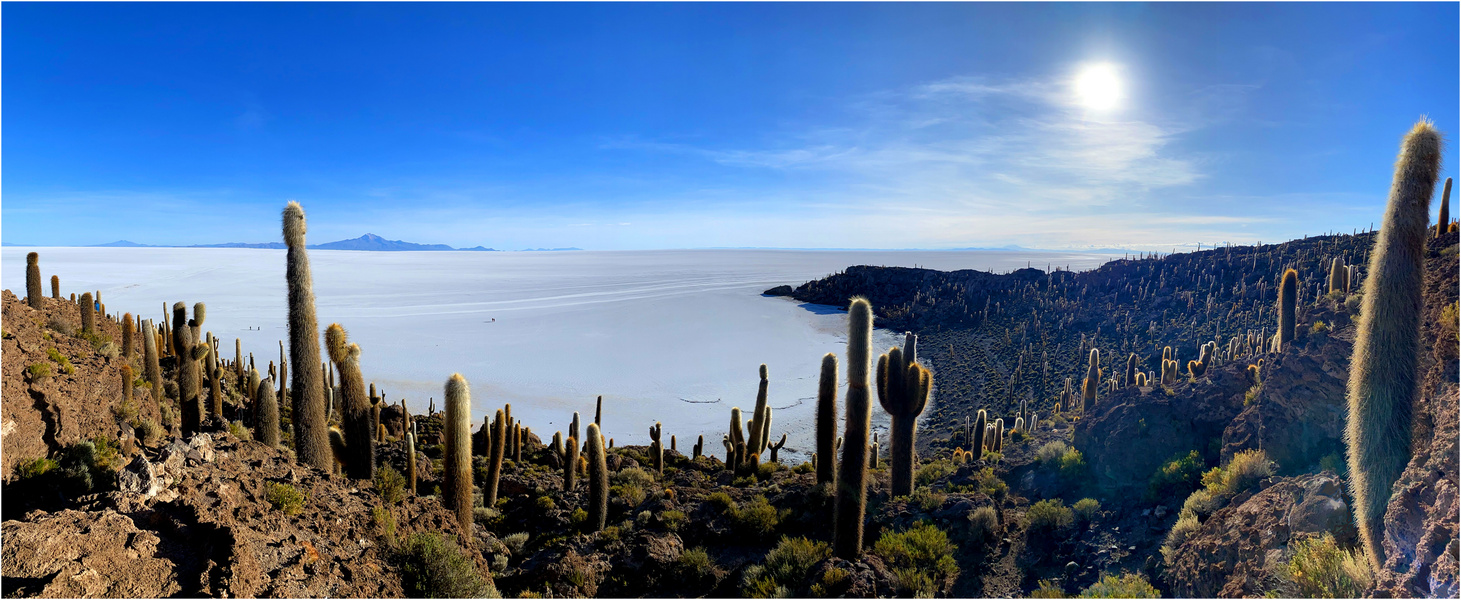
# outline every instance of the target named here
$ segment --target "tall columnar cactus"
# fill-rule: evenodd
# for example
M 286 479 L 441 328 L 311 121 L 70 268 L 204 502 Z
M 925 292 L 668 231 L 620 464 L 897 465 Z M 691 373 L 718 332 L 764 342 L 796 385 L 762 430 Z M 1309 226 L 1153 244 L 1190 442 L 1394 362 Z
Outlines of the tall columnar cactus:
M 218 365 L 216 347 L 210 333 L 205 335 L 205 347 L 206 353 L 204 363 L 204 368 L 209 384 L 210 414 L 224 419 L 223 408 L 223 396 L 221 386 L 221 378 L 222 372 Z
M 836 465 L 834 445 L 837 437 L 836 424 L 837 402 L 837 356 L 832 353 L 827 353 L 822 360 L 819 379 L 816 414 L 816 455 L 821 457 L 816 466 L 817 479 L 818 483 L 835 482 Z
M 654 470 L 659 474 L 663 474 L 663 447 L 661 439 L 662 431 L 662 424 L 657 422 L 650 429 L 650 436 L 652 440 L 650 447 L 650 454 Z
M 697 435 L 697 441 L 694 445 L 692 450 L 693 452 L 692 459 L 698 459 L 704 452 L 704 435 Z
M 1082 388 L 1082 410 L 1087 410 L 1094 405 L 1101 380 L 1101 372 L 1099 366 L 1099 350 L 1094 348 L 1090 350 L 1087 374 L 1084 380 Z
M 417 492 L 417 478 L 418 480 L 415 435 L 408 425 L 405 435 L 405 447 L 407 454 L 407 481 L 410 493 L 414 496 Z
M 749 428 L 749 438 L 747 442 L 750 453 L 758 456 L 765 448 L 767 443 L 765 427 L 766 423 L 767 397 L 769 383 L 767 366 L 763 363 L 759 368 L 760 379 L 755 407 Z
M 124 403 L 129 403 L 133 401 L 134 397 L 134 384 L 135 376 L 131 366 L 125 363 L 121 365 L 120 374 L 122 381 L 122 387 L 123 391 L 122 398 Z
M 563 461 L 564 468 L 563 479 L 565 491 L 572 491 L 575 486 L 579 463 L 580 442 L 578 437 L 570 435 L 564 448 Z
M 470 448 L 470 391 L 468 381 L 458 373 L 454 373 L 445 385 L 446 413 L 442 431 L 445 448 L 442 492 L 444 503 L 455 514 L 462 533 L 464 543 L 469 543 L 472 538 L 472 509 L 473 491 Z
M 970 447 L 972 451 L 976 452 L 976 458 L 981 457 L 987 443 L 986 436 L 986 427 L 988 423 L 986 410 L 980 409 L 971 430 L 973 438 L 970 443 Z
M 871 402 L 868 378 L 871 361 L 871 335 L 873 320 L 872 307 L 865 298 L 854 298 L 849 307 L 849 331 L 847 355 L 849 384 L 846 399 L 844 443 L 838 468 L 833 550 L 836 556 L 849 560 L 856 560 L 862 552 L 863 523 L 866 509 L 866 492 L 868 437 L 870 426 Z
M 1425 250 L 1429 204 L 1440 169 L 1441 137 L 1429 121 L 1422 120 L 1408 133 L 1402 144 L 1385 213 L 1370 256 L 1348 383 L 1348 418 L 1345 435 L 1348 451 L 1350 482 L 1361 537 L 1376 568 L 1385 561 L 1382 547 L 1383 518 L 1393 485 L 1410 459 L 1412 417 L 1419 386 L 1418 368 Z
M 241 348 L 241 340 L 236 337 L 235 344 L 235 359 L 233 364 L 236 380 L 236 386 L 242 388 L 245 382 L 244 378 L 245 374 L 245 370 Z M 283 377 L 283 373 L 275 373 L 272 379 L 279 380 Z M 282 340 L 281 343 L 281 368 L 283 363 L 282 348 Z
M 916 362 L 907 361 L 902 349 L 895 347 L 879 357 L 876 378 L 879 403 L 891 418 L 890 432 L 891 436 L 891 491 L 894 496 L 910 495 L 912 491 L 913 466 L 917 419 L 926 405 L 931 385 L 931 373 Z M 910 333 L 908 340 L 914 339 Z
M 731 421 L 729 427 L 730 440 L 732 444 L 738 445 L 745 443 L 745 437 L 742 428 L 742 414 L 739 407 L 733 407 L 731 411 Z M 730 466 L 738 466 L 740 461 L 738 459 L 735 465 Z
M 340 386 L 343 403 L 343 425 L 350 456 L 346 473 L 351 479 L 372 479 L 375 474 L 375 447 L 376 429 L 359 361 L 360 346 L 348 342 L 348 334 L 340 324 L 332 323 L 326 330 L 325 339 L 329 357 L 341 375 Z
M 193 308 L 193 317 L 189 321 L 190 330 L 194 343 L 209 344 L 208 338 L 203 335 L 202 329 L 206 316 L 206 305 L 202 302 L 196 302 Z
M 56 274 L 51 277 L 51 281 L 52 299 L 61 299 L 60 286 L 59 278 Z
M 200 432 L 203 418 L 203 407 L 199 388 L 199 360 L 203 358 L 207 351 L 204 345 L 194 343 L 186 317 L 187 307 L 182 301 L 173 305 L 173 334 L 177 363 L 175 373 L 179 394 L 179 403 L 183 435 L 189 435 Z
M 34 309 L 40 309 L 42 301 L 42 278 L 38 264 L 38 252 L 30 252 L 27 254 L 26 279 L 27 302 L 30 307 Z
M 1130 387 L 1136 384 L 1136 377 L 1137 357 L 1135 353 L 1131 353 L 1128 358 L 1122 384 L 1125 387 Z
M 1279 317 L 1278 351 L 1285 350 L 1295 337 L 1297 325 L 1296 314 L 1298 286 L 1298 275 L 1296 270 L 1290 268 L 1285 271 L 1282 277 L 1280 296 L 1278 303 Z
M 80 311 L 81 327 L 83 333 L 94 333 L 94 304 L 90 291 L 82 294 L 81 300 L 79 306 Z
M 993 452 L 1002 453 L 1003 447 L 1003 441 L 1006 431 L 1004 422 L 1002 418 L 997 418 L 994 423 Z
M 1341 259 L 1337 257 L 1331 261 L 1331 266 L 1328 279 L 1328 290 L 1330 293 L 1337 292 L 1343 292 L 1345 288 L 1345 280 L 1346 268 Z
M 1452 187 L 1452 178 L 1447 177 L 1444 184 L 1442 202 L 1439 211 L 1436 229 L 1436 237 L 1440 237 L 1447 232 L 1450 221 L 1449 199 Z
M 492 425 L 492 433 L 490 439 L 489 467 L 486 482 L 482 485 L 486 507 L 495 507 L 502 466 L 506 456 L 507 446 L 507 418 L 504 409 L 498 409 L 495 414 Z
M 163 384 L 158 351 L 157 337 L 154 333 L 153 323 L 150 319 L 143 321 L 143 332 L 144 372 L 147 380 L 151 385 L 151 394 L 155 402 L 161 402 L 163 397 Z
M 272 448 L 278 448 L 281 440 L 279 406 L 273 388 L 273 381 L 266 381 L 256 388 L 256 395 L 254 401 L 257 413 L 255 421 L 255 436 L 259 441 Z M 258 370 L 251 370 L 251 377 L 258 377 Z
M 569 431 L 569 438 L 582 439 L 580 435 L 580 420 L 579 413 L 575 411 L 573 414 L 573 418 L 570 424 Z
M 121 360 L 125 363 L 131 360 L 134 336 L 134 323 L 131 313 L 125 313 L 121 323 L 122 331 L 122 345 L 120 354 Z
M 603 436 L 601 435 L 599 425 L 595 423 L 588 426 L 586 433 L 587 438 L 589 494 L 588 525 L 592 531 L 601 531 L 606 523 L 608 504 L 608 473 Z
M 286 275 L 288 287 L 290 357 L 293 363 L 290 396 L 296 453 L 301 462 L 322 469 L 329 469 L 331 459 L 328 441 L 326 405 L 311 273 L 305 242 L 306 223 L 304 210 L 297 202 L 291 200 L 282 213 L 283 236 L 287 247 Z M 470 496 L 467 500 L 467 518 L 470 525 Z M 461 389 L 466 387 L 463 379 Z
M 594 423 L 602 429 L 602 418 L 603 400 L 602 395 L 598 395 L 596 403 L 596 407 Z

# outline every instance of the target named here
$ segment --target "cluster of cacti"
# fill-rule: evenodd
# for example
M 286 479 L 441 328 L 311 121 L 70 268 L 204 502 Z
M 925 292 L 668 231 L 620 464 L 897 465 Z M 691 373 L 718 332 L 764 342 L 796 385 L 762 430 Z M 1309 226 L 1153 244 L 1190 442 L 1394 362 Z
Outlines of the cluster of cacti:
M 176 351 L 175 357 L 176 361 L 175 378 L 179 393 L 178 398 L 184 436 L 201 431 L 203 417 L 203 407 L 200 393 L 199 362 L 208 352 L 206 345 L 193 342 L 191 323 L 197 322 L 187 320 L 187 309 L 185 303 L 179 301 L 173 305 L 173 344 Z
M 470 390 L 467 380 L 457 372 L 451 376 L 445 386 L 446 417 L 443 425 L 444 459 L 442 494 L 443 503 L 453 512 L 464 535 L 463 543 L 470 543 L 472 527 L 472 502 L 473 490 L 469 432 L 470 410 Z
M 926 405 L 932 382 L 930 372 L 916 362 L 916 335 L 907 332 L 903 349 L 895 347 L 879 357 L 877 368 L 877 392 L 880 404 L 891 417 L 892 448 L 891 453 L 891 485 L 893 496 L 911 495 L 917 420 Z
M 962 447 L 956 447 L 953 452 L 952 459 L 956 464 L 961 464 L 966 463 L 972 460 L 977 460 L 973 452 L 964 450 Z
M 489 439 L 489 458 L 487 480 L 483 484 L 484 503 L 489 508 L 495 506 L 502 467 L 504 462 L 507 449 L 508 413 L 510 407 L 496 410 L 492 423 L 491 433 Z
M 1425 250 L 1429 205 L 1440 170 L 1441 137 L 1429 121 L 1422 120 L 1407 134 L 1402 144 L 1384 217 L 1369 261 L 1348 383 L 1348 413 L 1345 437 L 1347 443 L 1351 493 L 1355 500 L 1356 521 L 1369 558 L 1378 570 L 1384 561 L 1382 541 L 1383 519 L 1392 487 L 1410 459 L 1412 415 L 1419 386 L 1418 370 Z
M 319 342 L 311 275 L 305 240 L 306 224 L 304 211 L 297 202 L 291 201 L 282 213 L 283 238 L 287 246 L 286 273 L 288 291 L 290 356 L 294 364 L 289 394 L 292 405 L 292 419 L 297 458 L 303 463 L 322 469 L 330 469 L 332 456 L 327 433 L 327 408 L 319 349 Z
M 1172 348 L 1169 346 L 1164 348 L 1162 361 L 1161 376 L 1160 380 L 1162 385 L 1172 385 L 1176 383 L 1179 373 L 1179 368 L 1178 363 L 1173 357 Z
M 836 485 L 833 551 L 836 556 L 849 560 L 856 560 L 862 551 L 863 522 L 866 509 L 866 492 L 868 436 L 871 416 L 871 401 L 868 381 L 871 353 L 872 307 L 864 298 L 854 298 L 849 307 L 849 332 L 847 353 L 848 389 L 846 396 L 845 430 L 843 438 L 846 442 L 838 467 Z
M 693 452 L 692 459 L 698 459 L 703 454 L 704 448 L 704 435 L 699 435 L 696 442 L 693 447 Z
M 325 339 L 329 357 L 340 374 L 340 391 L 343 402 L 344 429 L 347 460 L 344 467 L 348 477 L 355 479 L 372 479 L 375 473 L 375 444 L 377 436 L 376 424 L 359 363 L 360 347 L 348 341 L 347 333 L 339 323 L 332 323 L 326 330 Z M 270 386 L 259 385 L 264 389 Z
M 837 356 L 828 352 L 822 359 L 820 371 L 816 410 L 816 450 L 813 456 L 818 484 L 835 482 L 836 474 L 835 444 L 837 436 L 836 426 L 837 400 Z

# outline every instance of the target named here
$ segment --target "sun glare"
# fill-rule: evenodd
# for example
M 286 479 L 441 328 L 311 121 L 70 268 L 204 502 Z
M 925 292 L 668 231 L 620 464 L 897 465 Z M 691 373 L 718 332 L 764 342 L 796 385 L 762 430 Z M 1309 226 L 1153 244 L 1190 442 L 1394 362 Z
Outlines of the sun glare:
M 1123 97 L 1123 89 L 1121 80 L 1115 66 L 1108 63 L 1100 63 L 1084 67 L 1077 76 L 1074 83 L 1074 91 L 1078 101 L 1084 107 L 1094 110 L 1109 110 L 1115 108 Z

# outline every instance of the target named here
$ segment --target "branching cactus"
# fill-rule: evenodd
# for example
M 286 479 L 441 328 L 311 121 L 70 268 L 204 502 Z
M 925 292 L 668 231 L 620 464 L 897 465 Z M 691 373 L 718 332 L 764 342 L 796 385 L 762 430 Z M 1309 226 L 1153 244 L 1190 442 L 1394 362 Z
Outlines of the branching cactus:
M 833 552 L 836 556 L 849 560 L 857 560 L 862 551 L 863 522 L 866 510 L 866 492 L 868 437 L 870 427 L 871 403 L 868 377 L 871 364 L 871 334 L 873 322 L 872 307 L 865 298 L 853 298 L 849 308 L 849 331 L 847 355 L 849 384 L 846 399 L 845 431 L 843 439 L 847 440 L 839 463 L 836 487 Z
M 329 356 L 340 374 L 340 386 L 343 403 L 344 429 L 351 457 L 347 464 L 347 476 L 353 479 L 373 479 L 375 472 L 375 447 L 376 429 L 359 361 L 360 346 L 348 342 L 348 334 L 340 324 L 334 322 L 326 329 L 325 338 Z
M 179 393 L 179 403 L 183 434 L 187 436 L 199 432 L 202 426 L 203 410 L 199 387 L 199 362 L 208 351 L 204 345 L 194 343 L 186 317 L 187 307 L 182 301 L 173 305 L 173 334 L 177 363 L 175 374 Z
M 657 422 L 650 429 L 650 436 L 652 440 L 650 451 L 653 467 L 656 473 L 663 474 L 663 447 L 661 439 L 662 431 L 662 424 Z
M 926 405 L 931 385 L 931 373 L 916 362 L 906 361 L 903 349 L 895 347 L 878 358 L 876 382 L 879 403 L 891 418 L 891 448 L 890 459 L 891 491 L 894 496 L 910 495 L 912 491 L 913 470 L 917 420 Z M 913 335 L 909 334 L 908 340 L 914 340 Z
M 703 454 L 704 448 L 704 439 L 703 435 L 698 435 L 696 445 L 694 443 L 692 460 L 697 459 Z
M 767 443 L 765 427 L 768 387 L 769 387 L 767 366 L 763 363 L 759 368 L 760 379 L 755 407 L 748 431 L 749 435 L 747 442 L 750 453 L 758 456 L 765 448 Z
M 837 405 L 837 356 L 832 353 L 827 353 L 822 360 L 819 379 L 816 419 L 816 455 L 822 457 L 816 465 L 817 483 L 835 482 L 836 475 L 835 442 L 837 435 L 836 427 Z
M 446 416 L 442 430 L 445 446 L 442 490 L 444 503 L 455 515 L 462 532 L 463 544 L 469 544 L 474 537 L 472 533 L 472 510 L 473 490 L 469 435 L 471 398 L 468 381 L 457 372 L 445 384 Z
M 1386 211 L 1369 260 L 1348 383 L 1348 416 L 1345 435 L 1348 451 L 1350 483 L 1361 538 L 1377 571 L 1385 560 L 1382 545 L 1383 519 L 1393 485 L 1411 458 L 1411 425 L 1419 384 L 1420 331 L 1425 279 L 1425 257 L 1429 204 L 1439 175 L 1442 138 L 1429 121 L 1422 120 L 1406 135 L 1398 158 Z
M 608 471 L 603 437 L 600 433 L 600 426 L 596 423 L 588 426 L 587 431 L 588 475 L 590 488 L 588 517 L 587 524 L 595 532 L 603 530 L 606 523 L 608 504 Z
M 38 253 L 34 252 L 29 252 L 26 257 L 26 279 L 27 301 L 28 305 L 34 309 L 40 309 L 42 305 L 42 278 L 38 264 Z M 58 286 L 53 285 L 53 289 Z
M 288 294 L 289 353 L 293 364 L 289 394 L 292 405 L 292 419 L 297 457 L 302 463 L 322 469 L 330 468 L 330 452 L 328 441 L 327 409 L 322 373 L 312 280 L 305 239 L 306 229 L 305 213 L 297 202 L 291 200 L 282 213 L 283 236 L 287 246 L 286 271 Z M 467 523 L 470 524 L 470 496 L 467 500 Z M 465 379 L 460 387 L 465 391 Z
M 781 437 L 778 443 L 769 445 L 770 453 L 770 461 L 774 463 L 779 462 L 778 457 L 779 451 L 786 445 L 787 439 L 787 434 L 784 433 Z

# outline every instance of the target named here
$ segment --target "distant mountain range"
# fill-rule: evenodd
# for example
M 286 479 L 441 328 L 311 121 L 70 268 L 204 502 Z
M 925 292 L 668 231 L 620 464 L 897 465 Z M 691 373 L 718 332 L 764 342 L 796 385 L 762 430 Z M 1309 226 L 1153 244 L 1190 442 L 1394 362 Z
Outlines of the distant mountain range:
M 368 233 L 362 237 L 320 244 L 306 245 L 309 249 L 367 251 L 499 251 L 494 249 L 481 246 L 466 248 L 456 248 L 443 244 L 421 244 L 396 240 L 388 240 L 377 235 Z M 234 248 L 257 249 L 287 249 L 283 242 L 256 243 L 236 243 L 207 244 L 180 246 L 142 244 L 124 240 L 93 245 L 86 247 L 167 248 Z M 558 248 L 548 249 L 524 250 L 527 251 L 553 251 L 582 250 L 579 248 Z M 25 244 L 3 244 L 7 246 L 32 246 Z

